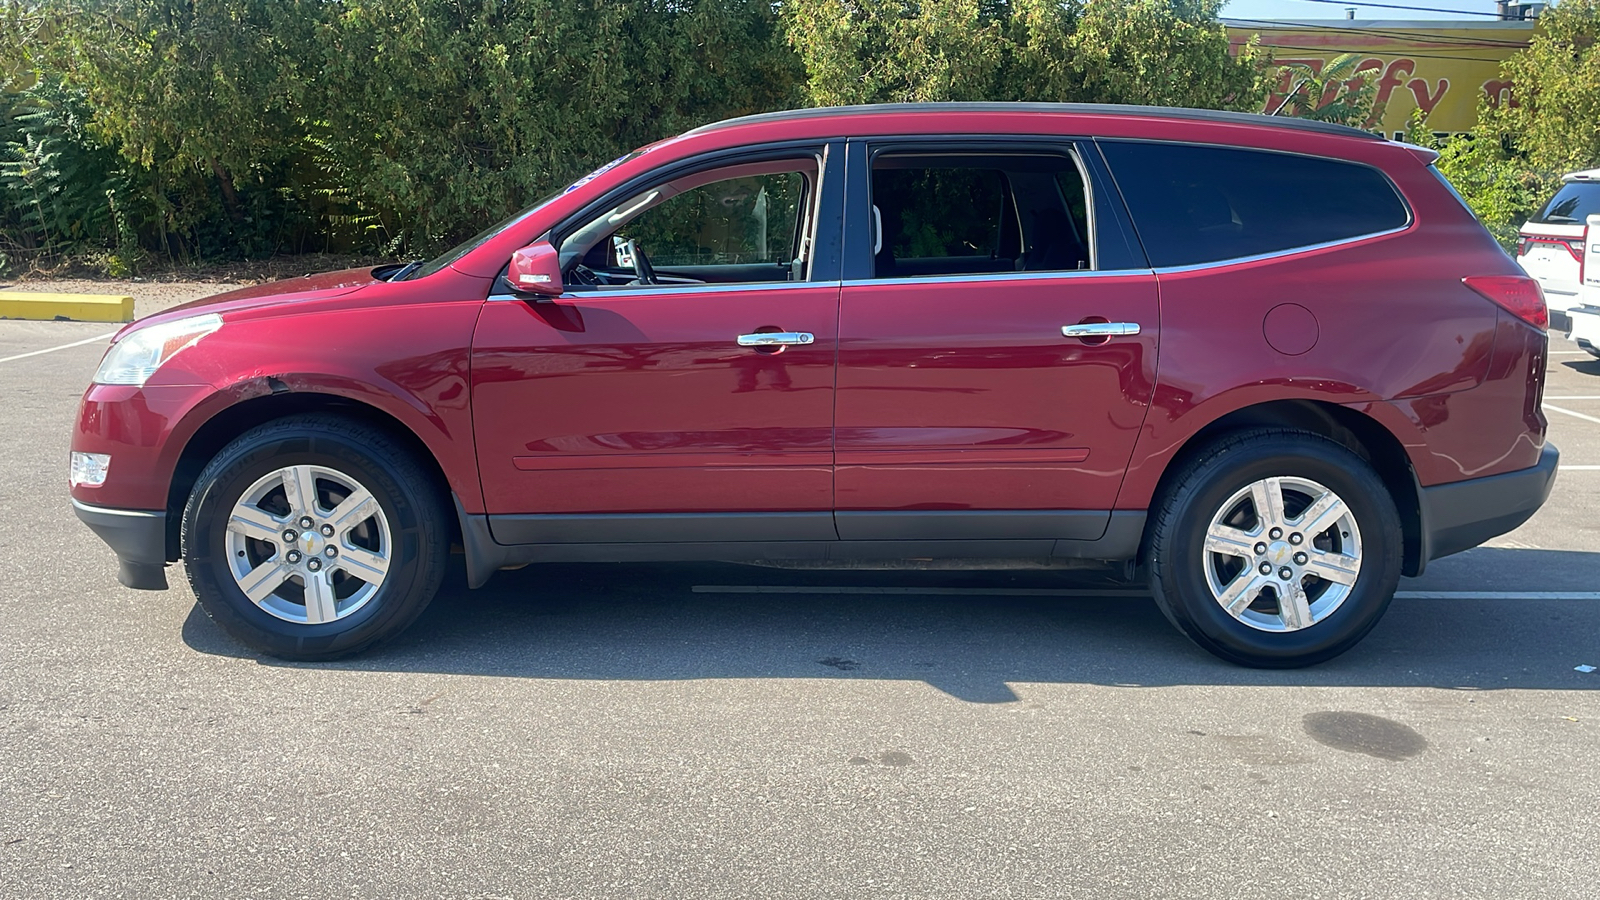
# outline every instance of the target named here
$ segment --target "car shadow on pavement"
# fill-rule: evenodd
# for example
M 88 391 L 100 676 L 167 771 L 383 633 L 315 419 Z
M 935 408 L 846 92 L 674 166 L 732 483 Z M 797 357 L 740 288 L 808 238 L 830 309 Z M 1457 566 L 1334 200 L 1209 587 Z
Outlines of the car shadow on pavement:
M 1565 366 L 1586 374 L 1600 375 L 1600 359 L 1582 359 L 1580 360 L 1567 360 L 1562 363 Z
M 741 678 L 876 679 L 923 681 L 954 697 L 979 704 L 1017 701 L 1011 683 L 1082 683 L 1131 687 L 1178 685 L 1415 686 L 1468 690 L 1523 689 L 1600 690 L 1600 675 L 1576 672 L 1575 665 L 1600 663 L 1600 600 L 1397 599 L 1374 631 L 1358 647 L 1329 663 L 1303 670 L 1254 670 L 1223 663 L 1192 645 L 1171 627 L 1151 600 L 1101 576 L 1055 572 L 799 571 L 721 564 L 551 565 L 501 573 L 483 590 L 447 587 L 416 624 L 394 641 L 354 659 L 325 663 L 286 663 L 252 654 L 225 635 L 196 606 L 182 628 L 185 642 L 198 652 L 257 659 L 267 665 L 366 671 L 430 672 L 538 679 L 661 680 Z M 1507 573 L 1581 567 L 1578 571 L 1600 571 L 1600 555 L 1580 552 L 1480 548 L 1473 563 Z M 902 590 L 923 587 L 995 590 L 994 594 L 849 593 L 845 594 L 705 592 L 705 587 L 780 585 Z M 1123 595 L 1045 596 L 1000 593 L 1033 589 L 1097 590 L 1109 586 Z M 1479 581 L 1470 590 L 1516 590 Z M 446 583 L 462 584 L 459 568 Z

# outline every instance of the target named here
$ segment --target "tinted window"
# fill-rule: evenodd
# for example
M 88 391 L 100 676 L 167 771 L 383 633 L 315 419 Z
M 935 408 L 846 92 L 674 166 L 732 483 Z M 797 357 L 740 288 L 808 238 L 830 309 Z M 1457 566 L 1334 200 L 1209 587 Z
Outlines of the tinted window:
M 1402 228 L 1408 220 L 1408 211 L 1387 179 L 1375 169 L 1363 165 L 1282 153 L 1157 143 L 1105 142 L 1101 144 L 1153 265 L 1159 267 L 1203 263 L 1277 252 Z
M 998 251 L 1006 190 L 1002 173 L 993 169 L 965 168 L 912 168 L 874 171 L 873 196 L 882 218 L 884 248 L 898 260 L 977 256 L 993 258 Z
M 943 154 L 936 155 L 882 154 L 873 161 L 872 190 L 875 224 L 875 275 L 880 278 L 938 275 L 966 275 L 1022 271 L 1070 270 L 1089 267 L 1086 202 L 1083 177 L 1072 159 L 1063 155 L 1024 156 Z
M 1573 183 L 1565 183 L 1532 220 L 1537 223 L 1560 224 L 1585 224 L 1589 215 L 1600 214 L 1600 183 Z

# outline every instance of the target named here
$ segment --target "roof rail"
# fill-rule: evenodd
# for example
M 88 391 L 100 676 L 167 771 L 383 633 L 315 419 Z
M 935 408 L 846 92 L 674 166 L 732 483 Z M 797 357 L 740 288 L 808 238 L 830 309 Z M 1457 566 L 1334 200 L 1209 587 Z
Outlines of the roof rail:
M 1382 141 L 1382 137 L 1350 126 L 1304 119 L 1205 109 L 1113 104 L 1053 103 L 943 102 L 939 103 L 895 103 L 797 109 L 751 115 L 714 122 L 686 132 L 692 135 L 740 125 L 797 120 L 821 117 L 903 113 L 1014 112 L 1071 114 L 1092 114 L 1174 119 L 1281 128 Z

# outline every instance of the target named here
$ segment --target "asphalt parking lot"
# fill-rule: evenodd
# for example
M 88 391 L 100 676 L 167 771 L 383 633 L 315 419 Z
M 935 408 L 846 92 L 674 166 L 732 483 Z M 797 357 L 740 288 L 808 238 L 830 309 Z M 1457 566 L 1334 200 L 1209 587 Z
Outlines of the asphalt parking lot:
M 352 662 L 290 665 L 250 655 L 210 623 L 175 570 L 171 592 L 142 594 L 119 587 L 111 554 L 69 511 L 64 471 L 73 410 L 114 326 L 0 321 L 0 424 L 7 465 L 0 469 L 0 897 L 427 897 L 431 898 L 756 897 L 1592 897 L 1600 853 L 1600 670 L 1600 623 L 1600 361 L 1553 337 L 1546 407 L 1564 463 L 1550 503 L 1525 527 L 1408 580 L 1379 628 L 1350 654 L 1308 671 L 1264 672 L 1229 667 L 1184 641 L 1141 592 L 1072 573 L 805 572 L 729 565 L 529 566 L 475 592 L 450 586 L 402 639 Z

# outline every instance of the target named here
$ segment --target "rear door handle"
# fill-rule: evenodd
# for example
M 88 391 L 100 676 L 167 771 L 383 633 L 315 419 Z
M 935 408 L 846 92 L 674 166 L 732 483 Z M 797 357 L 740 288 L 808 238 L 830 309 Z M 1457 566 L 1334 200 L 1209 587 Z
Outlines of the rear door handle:
M 1104 322 L 1100 323 L 1081 323 L 1062 327 L 1062 336 L 1079 338 L 1139 335 L 1141 328 L 1138 323 L 1118 322 Z
M 780 346 L 807 345 L 811 344 L 815 341 L 813 333 L 799 332 L 773 332 L 765 333 L 742 334 L 737 337 L 738 346 L 749 347 Z

